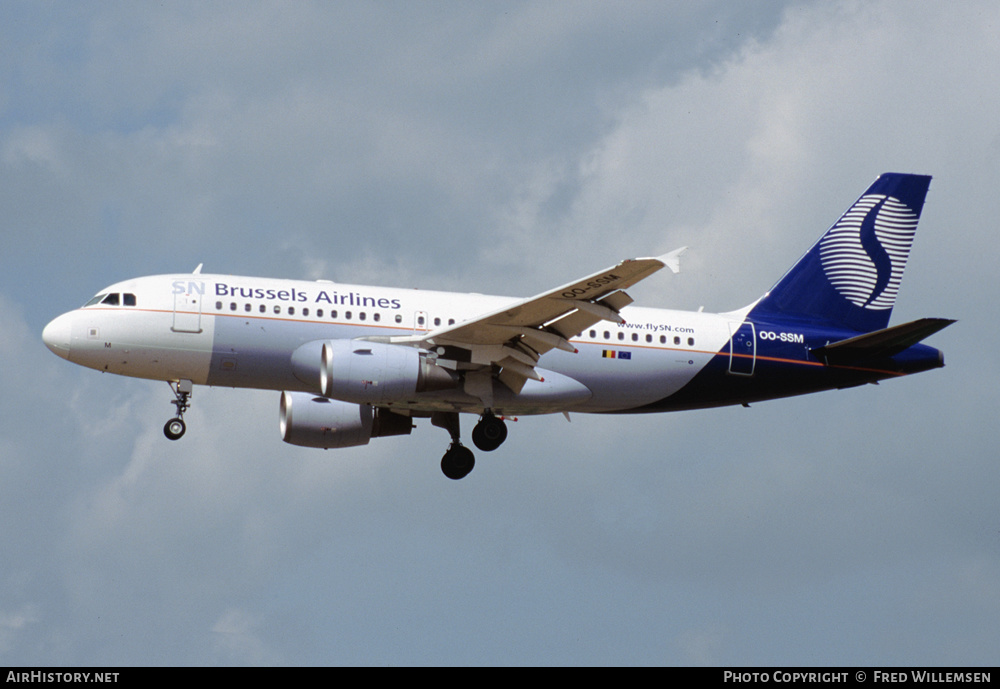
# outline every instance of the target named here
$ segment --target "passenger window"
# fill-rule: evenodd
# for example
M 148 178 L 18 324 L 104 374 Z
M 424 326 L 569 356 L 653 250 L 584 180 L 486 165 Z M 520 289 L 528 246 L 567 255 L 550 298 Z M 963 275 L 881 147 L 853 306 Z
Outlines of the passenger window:
M 618 332 L 618 338 L 620 341 L 625 339 L 625 335 L 624 332 Z
M 273 310 L 275 314 L 280 314 L 281 312 L 281 308 L 279 305 L 275 305 Z
M 317 316 L 318 318 L 322 318 L 324 314 L 324 310 L 322 309 L 318 309 L 317 312 Z
M 675 336 L 674 339 L 674 345 L 679 345 L 681 344 L 681 340 L 679 336 Z
M 665 344 L 666 342 L 666 336 L 661 335 L 660 338 L 660 342 L 661 344 Z
M 441 322 L 441 320 L 439 317 L 435 317 L 434 320 L 434 325 L 436 326 L 440 326 Z
M 246 303 L 244 308 L 245 312 L 251 312 L 252 308 L 252 306 L 250 303 Z
M 289 307 L 288 312 L 289 315 L 294 315 L 295 313 L 295 307 Z
M 418 324 L 418 325 L 423 326 L 425 322 L 425 320 L 424 316 L 419 316 L 417 320 Z
M 694 346 L 695 343 L 694 338 L 690 338 L 690 336 L 687 341 L 688 345 L 690 346 Z
M 231 302 L 230 306 L 230 310 L 232 311 L 236 311 L 237 309 L 237 305 L 235 302 Z
M 639 338 L 637 333 L 633 333 L 632 336 L 632 340 L 633 342 L 637 342 Z
M 589 337 L 593 339 L 594 338 L 596 338 L 596 331 L 594 330 L 590 330 L 589 333 Z
M 364 312 L 360 312 L 359 315 L 359 320 L 363 321 L 366 320 L 366 313 Z
M 348 311 L 346 311 L 345 314 L 345 319 L 347 320 L 351 320 L 352 316 L 352 312 Z
M 261 304 L 259 308 L 260 313 L 266 313 L 266 306 L 265 304 Z
M 338 315 L 338 314 L 337 310 L 331 310 L 331 311 L 330 315 L 331 319 L 336 319 Z
M 223 306 L 223 304 L 221 301 L 217 301 L 216 304 L 216 309 L 218 310 L 222 310 Z
M 646 336 L 646 342 L 648 343 L 652 343 L 652 335 L 648 334 Z
M 136 298 L 135 294 L 129 293 L 125 293 L 123 296 L 123 304 L 126 306 L 136 306 Z
M 380 320 L 380 314 L 378 313 L 374 313 L 373 315 L 373 319 L 375 322 L 379 322 Z
M 608 331 L 604 331 L 604 339 L 610 339 L 610 332 Z
M 309 316 L 309 309 L 307 308 L 303 308 L 302 316 Z
M 396 314 L 394 319 L 397 324 L 401 323 L 402 321 L 402 317 L 400 314 Z

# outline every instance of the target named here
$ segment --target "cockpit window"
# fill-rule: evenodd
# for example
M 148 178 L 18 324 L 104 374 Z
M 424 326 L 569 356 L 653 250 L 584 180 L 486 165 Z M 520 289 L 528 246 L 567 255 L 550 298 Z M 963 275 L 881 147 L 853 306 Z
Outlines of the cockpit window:
M 135 293 L 100 293 L 87 302 L 83 307 L 88 307 L 97 304 L 112 306 L 117 306 L 121 305 L 128 306 L 136 306 L 137 300 Z

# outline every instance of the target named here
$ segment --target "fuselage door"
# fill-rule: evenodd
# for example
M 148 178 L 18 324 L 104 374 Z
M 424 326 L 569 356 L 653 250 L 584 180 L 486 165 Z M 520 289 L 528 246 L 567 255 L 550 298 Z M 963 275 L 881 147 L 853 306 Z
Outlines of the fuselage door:
M 171 329 L 175 332 L 198 333 L 202 332 L 201 321 L 202 295 L 194 291 L 174 294 L 174 308 L 172 325 Z
M 756 340 L 754 323 L 744 322 L 740 324 L 734 323 L 729 324 L 731 334 L 730 347 L 729 374 L 750 376 L 754 373 L 756 354 Z

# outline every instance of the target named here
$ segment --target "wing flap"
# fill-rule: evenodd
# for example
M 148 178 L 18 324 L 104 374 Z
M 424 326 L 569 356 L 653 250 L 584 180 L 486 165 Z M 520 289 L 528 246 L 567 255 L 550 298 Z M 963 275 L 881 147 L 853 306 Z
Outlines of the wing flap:
M 577 309 L 550 323 L 546 327 L 550 330 L 558 333 L 567 339 L 574 337 L 593 325 L 604 320 L 621 323 L 625 321 L 617 314 L 620 310 L 634 301 L 625 291 L 616 291 L 598 301 L 596 305 L 610 310 L 616 316 L 612 318 L 601 318 L 593 310 L 585 308 Z

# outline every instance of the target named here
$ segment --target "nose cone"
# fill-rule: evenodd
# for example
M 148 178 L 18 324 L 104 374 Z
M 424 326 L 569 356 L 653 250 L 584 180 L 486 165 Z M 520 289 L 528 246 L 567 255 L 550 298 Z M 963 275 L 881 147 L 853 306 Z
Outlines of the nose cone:
M 44 329 L 42 335 L 43 342 L 52 352 L 65 359 L 69 358 L 71 338 L 72 324 L 71 314 L 64 314 L 51 321 Z

